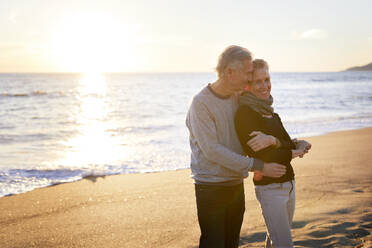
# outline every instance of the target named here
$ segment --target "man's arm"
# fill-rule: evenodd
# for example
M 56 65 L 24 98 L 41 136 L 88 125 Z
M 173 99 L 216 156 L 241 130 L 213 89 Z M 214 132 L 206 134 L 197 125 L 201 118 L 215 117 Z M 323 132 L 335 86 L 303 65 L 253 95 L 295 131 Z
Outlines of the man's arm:
M 199 148 L 200 148 L 204 156 L 209 160 L 239 173 L 246 177 L 248 176 L 248 171 L 253 170 L 262 170 L 263 162 L 260 160 L 243 156 L 232 151 L 218 142 L 217 136 L 217 132 L 213 115 L 210 112 L 204 104 L 194 99 L 189 111 L 188 120 L 190 128 Z
M 271 135 L 266 134 L 260 131 L 256 131 L 252 131 L 247 138 L 249 138 L 246 144 L 247 145 L 254 151 L 256 152 L 265 148 L 269 147 L 280 148 L 281 144 L 280 140 L 275 137 Z M 258 130 L 258 128 L 255 128 L 255 130 Z
M 209 160 L 217 163 L 220 165 L 237 172 L 246 177 L 248 176 L 248 171 L 258 170 L 263 171 L 267 174 L 274 177 L 279 177 L 285 173 L 285 169 L 284 166 L 273 163 L 264 164 L 261 160 L 243 156 L 232 151 L 218 142 L 217 136 L 217 132 L 213 116 L 204 104 L 194 100 L 190 108 L 188 119 L 190 129 L 191 129 L 195 139 L 204 155 Z

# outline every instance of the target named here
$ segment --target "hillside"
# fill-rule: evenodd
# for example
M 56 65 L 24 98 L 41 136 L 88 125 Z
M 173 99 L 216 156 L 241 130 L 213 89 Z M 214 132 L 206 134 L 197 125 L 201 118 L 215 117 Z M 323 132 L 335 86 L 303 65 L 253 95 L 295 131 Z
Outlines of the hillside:
M 345 70 L 347 71 L 372 71 L 372 63 L 362 66 L 360 66 L 352 67 Z

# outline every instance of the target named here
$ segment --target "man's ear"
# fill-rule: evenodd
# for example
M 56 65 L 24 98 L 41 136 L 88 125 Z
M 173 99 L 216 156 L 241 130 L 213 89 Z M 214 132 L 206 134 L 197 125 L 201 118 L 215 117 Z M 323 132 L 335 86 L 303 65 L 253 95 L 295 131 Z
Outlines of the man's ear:
M 225 75 L 229 78 L 230 78 L 233 72 L 233 69 L 228 67 L 225 69 Z
M 248 83 L 244 88 L 244 91 L 249 91 L 250 89 L 250 87 Z

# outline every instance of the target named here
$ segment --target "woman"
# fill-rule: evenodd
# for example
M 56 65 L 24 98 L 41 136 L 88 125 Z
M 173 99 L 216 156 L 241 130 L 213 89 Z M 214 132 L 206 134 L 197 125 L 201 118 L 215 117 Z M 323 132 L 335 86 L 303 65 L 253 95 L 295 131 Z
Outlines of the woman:
M 242 146 L 245 152 L 248 156 L 258 158 L 266 162 L 274 162 L 282 164 L 286 166 L 286 174 L 279 178 L 266 177 L 256 172 L 254 178 L 256 196 L 260 204 L 267 228 L 266 247 L 293 247 L 291 232 L 291 225 L 293 217 L 295 205 L 295 193 L 294 172 L 290 163 L 293 158 L 298 157 L 302 157 L 312 146 L 306 141 L 291 140 L 283 125 L 279 116 L 274 112 L 272 107 L 273 99 L 271 95 L 271 85 L 268 64 L 263 60 L 257 59 L 253 61 L 253 81 L 249 83 L 245 92 L 239 97 L 240 105 L 235 116 L 235 125 L 238 136 Z M 259 141 L 256 136 L 266 137 Z

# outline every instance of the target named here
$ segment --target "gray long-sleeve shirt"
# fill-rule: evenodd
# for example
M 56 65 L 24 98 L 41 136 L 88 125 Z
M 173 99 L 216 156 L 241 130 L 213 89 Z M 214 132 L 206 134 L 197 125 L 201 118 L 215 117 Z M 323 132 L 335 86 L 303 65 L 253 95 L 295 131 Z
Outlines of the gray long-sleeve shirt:
M 191 177 L 198 183 L 207 183 L 233 184 L 241 182 L 244 178 L 248 177 L 248 171 L 257 170 L 262 170 L 263 162 L 257 159 L 247 157 L 243 155 L 243 151 L 237 136 L 234 123 L 234 116 L 238 106 L 237 96 L 222 97 L 213 92 L 209 85 L 202 89 L 193 99 L 187 115 L 186 122 L 190 135 L 191 157 Z

